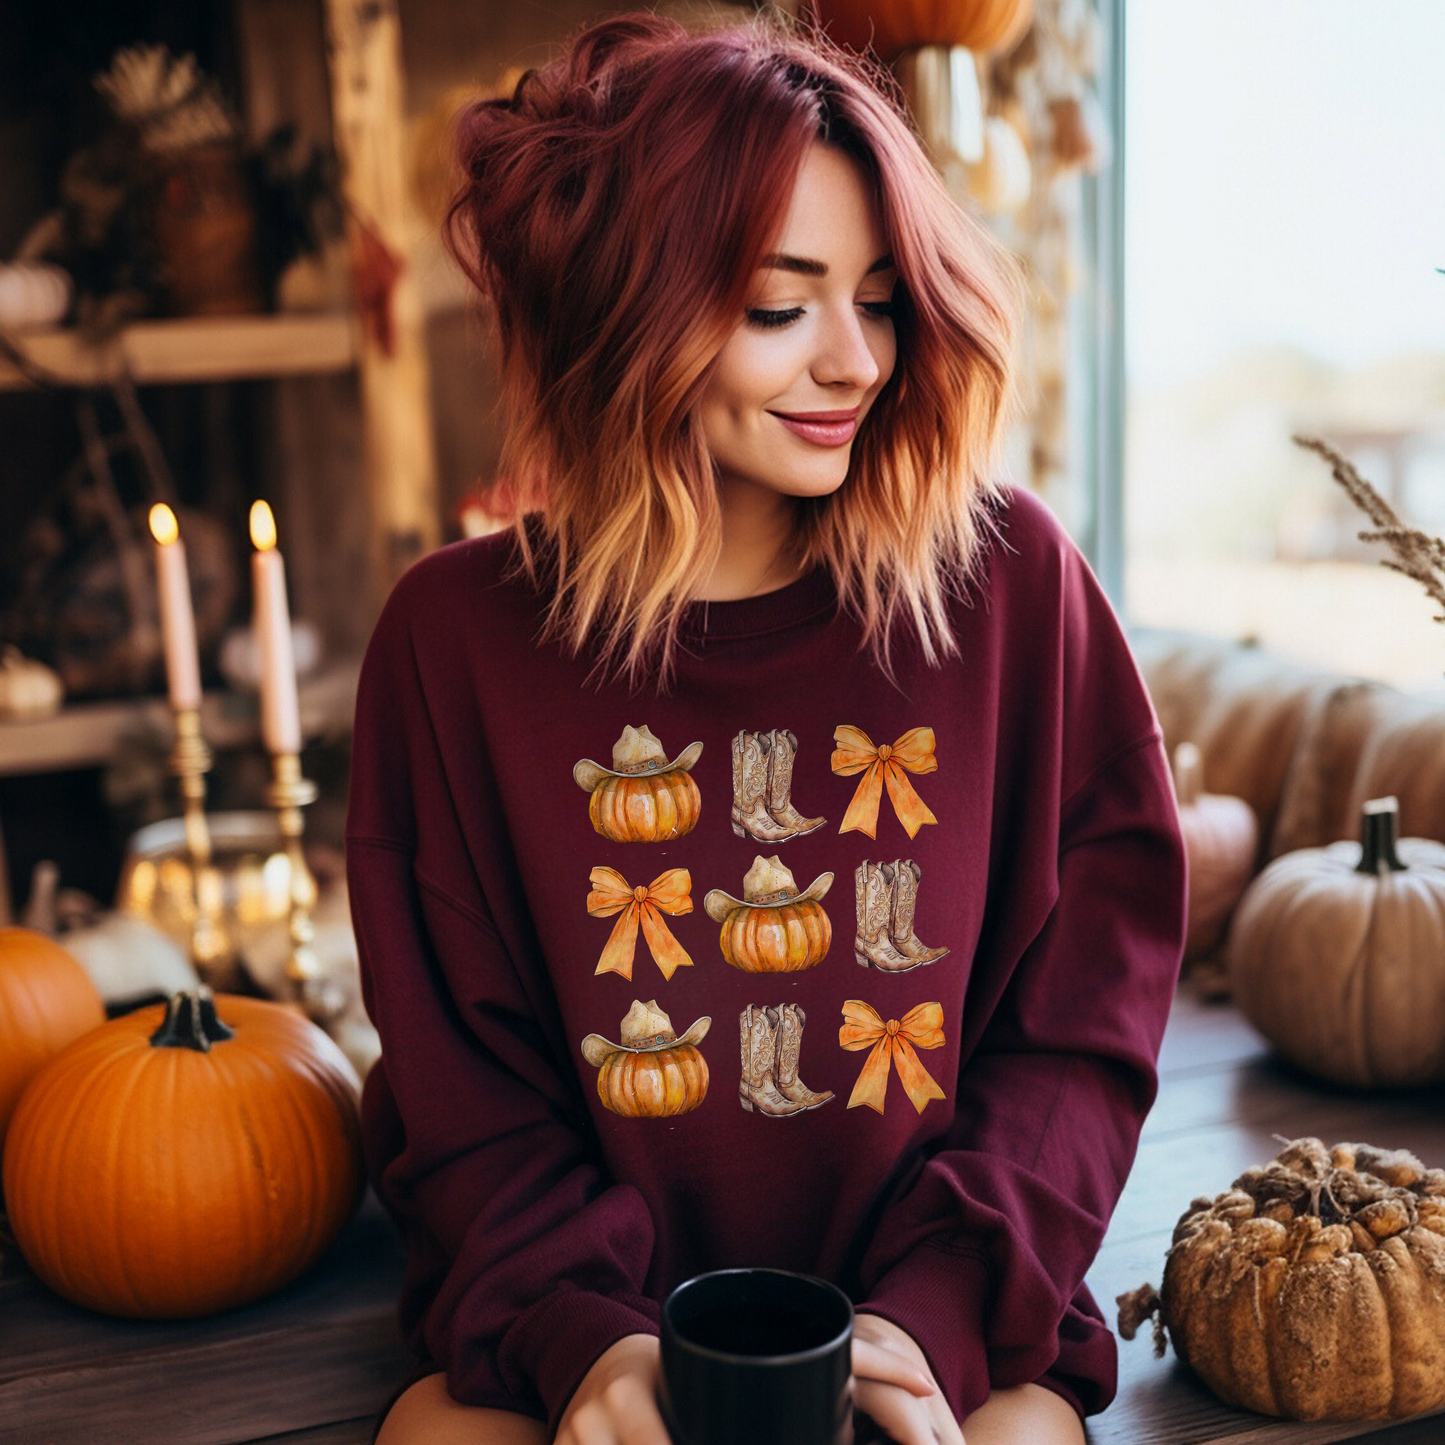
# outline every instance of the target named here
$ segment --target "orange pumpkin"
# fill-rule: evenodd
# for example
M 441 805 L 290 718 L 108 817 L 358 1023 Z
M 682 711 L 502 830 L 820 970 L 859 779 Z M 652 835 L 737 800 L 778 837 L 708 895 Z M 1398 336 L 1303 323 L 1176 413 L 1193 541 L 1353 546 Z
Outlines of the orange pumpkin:
M 925 45 L 961 46 L 980 54 L 1011 49 L 1022 37 L 1033 17 L 1033 0 L 815 0 L 815 11 L 834 40 L 860 52 L 869 46 L 886 62 L 905 49 Z
M 689 771 L 679 767 L 655 773 L 606 777 L 590 794 L 589 813 L 594 829 L 603 836 L 618 842 L 649 842 L 666 841 L 689 833 L 698 821 L 701 805 L 700 792 Z
M 106 1022 L 104 1005 L 88 973 L 70 953 L 45 935 L 29 928 L 0 928 L 0 1146 L 4 1145 L 8 1124 L 25 1086 L 39 1069 L 74 1039 Z
M 722 923 L 720 945 L 726 961 L 739 970 L 752 973 L 789 973 L 813 968 L 826 956 L 832 938 L 831 923 L 821 904 L 809 898 L 801 903 L 759 906 L 741 905 L 730 910 Z
M 1173 753 L 1173 778 L 1188 867 L 1188 922 L 1184 961 L 1190 962 L 1214 953 L 1224 941 L 1230 918 L 1254 875 L 1259 838 L 1256 816 L 1251 806 L 1239 797 L 1206 793 L 1203 786 L 1202 754 L 1194 742 L 1179 742 Z
M 355 1073 L 335 1043 L 291 1005 L 200 990 L 124 1015 L 79 1038 L 37 1073 L 15 1110 L 5 1153 L 3 1178 L 11 1228 L 28 1265 L 56 1292 L 90 1309 L 136 1318 L 183 1318 L 241 1305 L 279 1288 L 308 1267 L 334 1239 L 360 1196 L 363 1174 Z
M 597 1084 L 599 1096 L 604 1106 L 612 1112 L 629 1117 L 668 1117 L 691 1111 L 704 1102 L 710 1074 L 705 1059 L 693 1045 L 688 1044 L 651 1050 L 616 1049 L 599 1066 Z

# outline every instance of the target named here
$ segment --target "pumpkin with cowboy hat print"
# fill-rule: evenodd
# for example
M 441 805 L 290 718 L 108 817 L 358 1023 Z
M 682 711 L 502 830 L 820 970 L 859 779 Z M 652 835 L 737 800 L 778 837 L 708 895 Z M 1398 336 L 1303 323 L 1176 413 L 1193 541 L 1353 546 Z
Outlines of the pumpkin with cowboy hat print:
M 695 828 L 700 813 L 701 793 L 689 773 L 702 753 L 703 743 L 694 741 L 669 763 L 663 746 L 646 725 L 636 729 L 629 724 L 613 747 L 610 770 L 587 758 L 575 763 L 573 775 L 580 788 L 590 794 L 589 815 L 596 833 L 618 842 L 657 842 L 679 837 Z
M 774 854 L 770 859 L 757 855 L 744 880 L 742 900 L 715 888 L 706 895 L 703 906 L 709 917 L 722 924 L 720 946 L 729 965 L 750 973 L 786 973 L 815 967 L 826 956 L 832 937 L 831 923 L 820 902 L 834 879 L 831 871 L 820 874 L 805 890 L 798 890 L 792 873 Z
M 628 1117 L 670 1117 L 696 1109 L 706 1096 L 710 1071 L 697 1046 L 708 1032 L 710 1016 L 699 1017 L 680 1038 L 673 1033 L 670 1018 L 653 1000 L 645 1004 L 635 999 L 620 1026 L 620 1043 L 613 1043 L 594 1033 L 583 1038 L 580 1047 L 586 1061 L 598 1068 L 598 1095 L 608 1111 Z

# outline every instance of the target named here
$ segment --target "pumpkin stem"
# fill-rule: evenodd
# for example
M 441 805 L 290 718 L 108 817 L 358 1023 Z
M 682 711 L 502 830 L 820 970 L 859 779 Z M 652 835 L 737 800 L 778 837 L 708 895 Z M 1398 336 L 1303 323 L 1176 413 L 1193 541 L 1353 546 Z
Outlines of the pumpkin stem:
M 1369 800 L 1363 805 L 1362 826 L 1362 857 L 1355 871 L 1379 875 L 1406 870 L 1408 866 L 1398 858 L 1396 851 L 1398 808 L 1396 796 Z
M 213 1043 L 234 1037 L 234 1031 L 217 1016 L 213 996 L 209 989 L 177 992 L 167 1002 L 165 1017 L 148 1042 L 155 1047 L 185 1047 L 207 1053 Z

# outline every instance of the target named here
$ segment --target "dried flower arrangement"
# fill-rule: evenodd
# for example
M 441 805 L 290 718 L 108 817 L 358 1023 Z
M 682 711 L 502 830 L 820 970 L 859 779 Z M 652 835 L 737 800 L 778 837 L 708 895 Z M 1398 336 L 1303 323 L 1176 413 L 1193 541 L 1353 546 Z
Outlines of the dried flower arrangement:
M 75 304 L 67 319 L 92 340 L 102 340 L 133 318 L 152 315 L 166 307 L 188 312 L 209 309 L 178 297 L 175 249 L 192 245 L 203 266 L 210 250 L 248 247 L 259 282 L 245 302 L 223 302 L 213 309 L 260 309 L 283 271 L 297 256 L 317 254 L 343 230 L 335 153 L 318 146 L 299 147 L 294 126 L 280 126 L 256 146 L 246 142 L 240 123 L 216 82 L 201 71 L 192 55 L 176 56 L 161 44 L 121 49 L 93 84 L 106 103 L 108 121 L 91 141 L 69 157 L 57 181 L 58 205 L 32 225 L 13 258 L 17 262 L 53 261 L 74 280 Z M 157 234 L 187 210 L 212 230 L 192 241 Z
M 96 78 L 95 87 L 105 96 L 118 119 L 135 129 L 141 146 L 158 155 L 168 155 L 205 144 L 234 142 L 241 136 L 239 123 L 214 82 L 198 69 L 193 54 L 175 58 L 164 45 L 143 45 L 121 49 L 113 58 L 110 70 Z
M 1441 605 L 1443 611 L 1433 619 L 1445 623 L 1445 540 L 1406 526 L 1389 504 L 1370 483 L 1363 479 L 1350 461 L 1322 439 L 1297 434 L 1291 439 L 1298 445 L 1321 455 L 1331 464 L 1332 474 L 1353 501 L 1376 525 L 1376 530 L 1357 533 L 1361 541 L 1382 541 L 1388 544 L 1397 560 L 1382 559 L 1381 565 L 1410 577 L 1421 584 L 1432 599 Z

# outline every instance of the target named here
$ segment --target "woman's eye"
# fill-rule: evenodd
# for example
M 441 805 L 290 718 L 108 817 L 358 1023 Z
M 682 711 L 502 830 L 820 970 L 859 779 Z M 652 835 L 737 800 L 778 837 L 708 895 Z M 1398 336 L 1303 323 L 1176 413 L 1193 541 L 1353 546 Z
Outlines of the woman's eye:
M 784 310 L 749 309 L 746 313 L 748 321 L 759 328 L 768 329 L 785 326 L 803 314 L 801 306 Z
M 761 329 L 770 329 L 788 325 L 803 314 L 803 307 L 795 307 L 784 310 L 748 309 L 745 314 L 748 322 Z M 878 318 L 893 318 L 896 314 L 896 305 L 892 301 L 882 302 L 860 303 L 863 309 Z

